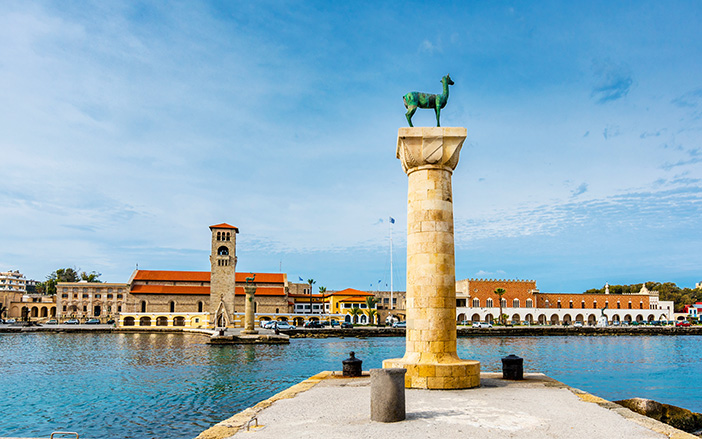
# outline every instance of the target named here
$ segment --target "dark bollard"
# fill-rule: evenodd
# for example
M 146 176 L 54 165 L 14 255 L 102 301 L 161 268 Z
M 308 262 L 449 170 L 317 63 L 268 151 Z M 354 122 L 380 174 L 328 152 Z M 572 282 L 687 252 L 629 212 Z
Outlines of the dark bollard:
M 342 361 L 343 369 L 343 376 L 354 377 L 358 377 L 362 376 L 362 360 L 355 358 L 355 352 L 351 351 L 350 354 L 350 358 Z
M 405 379 L 406 369 L 402 368 L 390 368 L 386 369 L 370 369 L 371 383 L 371 420 L 385 423 L 402 421 L 406 419 L 405 398 Z
M 509 356 L 502 358 L 503 372 L 503 379 L 514 380 L 523 380 L 523 359 L 515 355 L 511 354 Z

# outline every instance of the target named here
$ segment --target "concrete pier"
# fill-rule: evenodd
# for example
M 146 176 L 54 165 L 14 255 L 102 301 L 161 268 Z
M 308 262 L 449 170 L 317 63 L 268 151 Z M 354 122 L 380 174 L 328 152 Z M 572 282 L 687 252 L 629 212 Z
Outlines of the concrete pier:
M 538 438 L 569 439 L 613 438 L 622 439 L 696 439 L 692 435 L 633 412 L 621 406 L 565 385 L 542 374 L 526 374 L 523 381 L 502 380 L 499 373 L 483 373 L 480 377 L 481 387 L 472 389 L 436 391 L 424 389 L 406 389 L 406 420 L 394 423 L 372 422 L 370 411 L 371 388 L 368 373 L 359 378 L 343 378 L 340 372 L 322 372 L 202 432 L 196 439 L 254 438 L 259 439 L 279 439 L 326 438 L 345 439 L 397 437 L 405 439 L 463 438 L 498 439 L 527 439 Z

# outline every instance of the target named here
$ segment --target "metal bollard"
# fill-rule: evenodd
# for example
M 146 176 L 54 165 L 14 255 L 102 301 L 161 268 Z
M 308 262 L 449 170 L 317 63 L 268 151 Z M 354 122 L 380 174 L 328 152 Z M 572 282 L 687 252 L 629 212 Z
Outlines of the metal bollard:
M 342 361 L 343 372 L 343 376 L 356 377 L 362 376 L 362 360 L 355 357 L 355 352 L 351 351 L 350 354 L 350 358 Z
M 503 379 L 514 380 L 523 380 L 523 359 L 513 354 L 509 355 L 509 356 L 502 358 L 503 372 Z
M 385 423 L 402 421 L 406 419 L 405 398 L 405 379 L 406 369 L 402 368 L 390 368 L 386 369 L 370 369 L 371 385 L 371 420 Z

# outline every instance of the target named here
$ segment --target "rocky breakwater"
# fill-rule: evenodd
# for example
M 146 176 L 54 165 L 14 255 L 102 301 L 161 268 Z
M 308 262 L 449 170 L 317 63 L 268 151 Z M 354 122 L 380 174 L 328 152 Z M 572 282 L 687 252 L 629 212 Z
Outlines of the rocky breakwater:
M 686 432 L 698 435 L 702 435 L 702 414 L 693 412 L 689 410 L 672 405 L 660 403 L 654 400 L 639 398 L 633 398 L 614 402 L 627 408 L 635 412 L 667 424 L 673 427 Z

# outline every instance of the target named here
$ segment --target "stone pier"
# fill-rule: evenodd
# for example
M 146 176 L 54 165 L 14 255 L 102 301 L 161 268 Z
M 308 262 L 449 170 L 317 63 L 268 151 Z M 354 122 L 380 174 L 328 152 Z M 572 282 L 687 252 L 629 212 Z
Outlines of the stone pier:
M 460 359 L 457 354 L 455 271 L 455 265 L 451 176 L 459 160 L 460 151 L 468 131 L 461 127 L 418 127 L 399 129 L 396 155 L 408 177 L 407 248 L 407 277 L 406 308 L 407 312 L 406 351 L 403 358 L 384 360 L 383 368 L 406 368 L 405 386 L 409 388 L 448 389 L 460 389 L 476 387 L 480 385 L 480 362 Z

